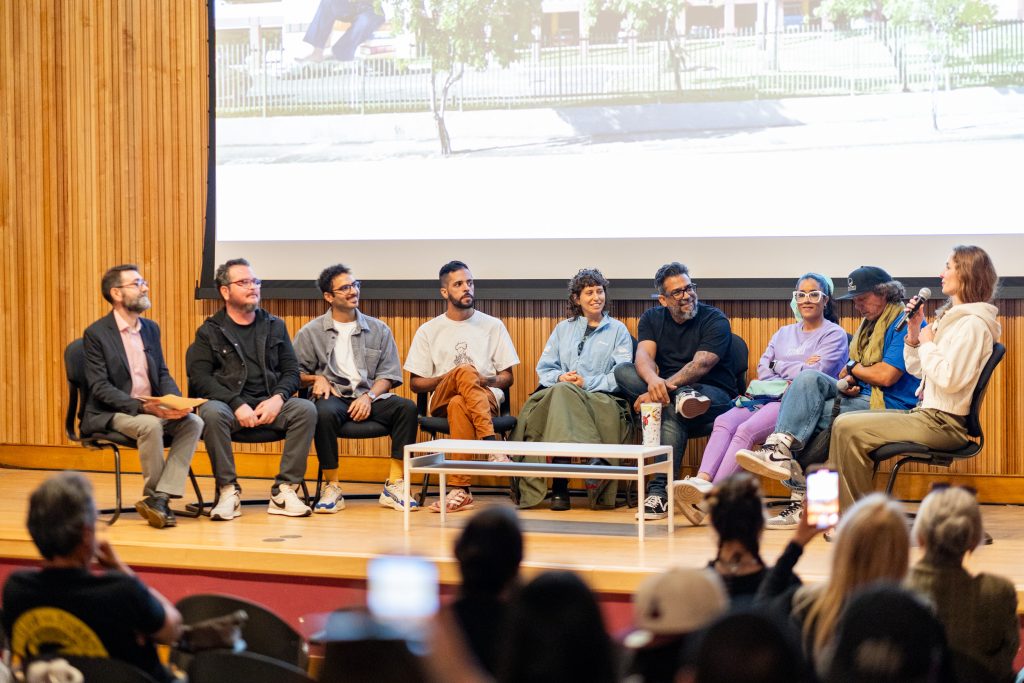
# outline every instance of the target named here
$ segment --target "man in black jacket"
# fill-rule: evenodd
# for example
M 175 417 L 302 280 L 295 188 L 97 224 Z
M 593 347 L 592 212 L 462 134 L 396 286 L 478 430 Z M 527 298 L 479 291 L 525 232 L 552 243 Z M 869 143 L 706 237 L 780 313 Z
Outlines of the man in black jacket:
M 181 394 L 178 386 L 170 375 L 162 353 L 159 325 L 140 316 L 151 306 L 148 283 L 142 278 L 136 265 L 122 264 L 108 269 L 101 281 L 102 296 L 113 306 L 111 312 L 85 329 L 83 340 L 88 393 L 81 428 L 83 435 L 113 430 L 136 440 L 144 482 L 144 499 L 136 503 L 136 509 L 155 528 L 175 526 L 176 520 L 168 505 L 168 497 L 178 498 L 182 496 L 191 461 L 202 431 L 202 421 L 188 410 L 176 410 L 163 405 L 155 397 Z M 166 462 L 163 456 L 165 432 L 173 437 Z
M 209 399 L 198 411 L 205 425 L 204 439 L 218 486 L 218 500 L 211 513 L 212 520 L 230 520 L 240 516 L 240 496 L 232 448 L 232 433 L 267 425 L 285 433 L 285 442 L 278 474 L 272 488 L 267 513 L 298 517 L 310 515 L 311 509 L 298 498 L 296 491 L 303 478 L 316 423 L 316 408 L 309 400 L 291 397 L 299 387 L 299 367 L 284 321 L 259 308 L 261 283 L 245 259 L 232 259 L 218 267 L 214 277 L 226 307 L 205 320 L 198 330 L 186 358 L 190 395 Z

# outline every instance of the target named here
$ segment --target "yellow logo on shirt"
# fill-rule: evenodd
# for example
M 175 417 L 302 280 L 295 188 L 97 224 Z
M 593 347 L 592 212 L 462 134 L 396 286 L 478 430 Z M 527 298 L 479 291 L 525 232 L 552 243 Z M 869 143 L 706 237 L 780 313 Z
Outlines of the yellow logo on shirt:
M 50 607 L 40 607 L 28 611 L 19 617 L 13 626 L 12 641 L 12 651 L 24 659 L 31 659 L 43 653 L 59 652 L 66 655 L 105 658 L 110 657 L 96 633 L 87 625 L 75 616 L 61 609 Z

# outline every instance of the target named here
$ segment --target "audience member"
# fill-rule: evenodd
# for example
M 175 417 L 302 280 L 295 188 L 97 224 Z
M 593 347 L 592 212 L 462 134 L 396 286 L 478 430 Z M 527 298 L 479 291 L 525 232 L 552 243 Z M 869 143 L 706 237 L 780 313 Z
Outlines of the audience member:
M 849 601 L 838 621 L 826 673 L 822 678 L 825 683 L 952 683 L 957 680 L 954 674 L 942 626 L 929 608 L 917 595 L 896 585 L 882 582 L 860 589 Z
M 286 436 L 278 473 L 273 484 L 267 510 L 269 514 L 298 517 L 311 515 L 310 507 L 299 499 L 296 491 L 303 480 L 309 451 L 316 425 L 316 408 L 310 401 L 292 396 L 300 386 L 298 364 L 284 321 L 260 308 L 262 281 L 256 277 L 248 261 L 240 258 L 227 261 L 216 269 L 215 280 L 226 306 L 205 320 L 198 329 L 186 359 L 190 395 L 210 399 L 198 409 L 205 426 L 204 439 L 217 485 L 217 499 L 210 515 L 211 520 L 231 520 L 241 515 L 241 490 L 238 484 L 231 435 L 268 425 Z
M 519 360 L 508 332 L 500 320 L 475 310 L 475 287 L 473 277 L 466 263 L 452 261 L 441 267 L 439 274 L 441 296 L 447 303 L 445 312 L 423 324 L 414 335 L 404 367 L 410 372 L 411 388 L 418 393 L 431 392 L 430 415 L 447 416 L 452 439 L 496 440 L 491 416 L 498 414 L 500 400 L 504 400 L 503 391 L 513 384 L 512 368 Z M 473 504 L 469 475 L 448 475 L 449 490 L 444 501 L 437 501 L 429 507 L 432 512 L 440 512 L 442 503 L 450 513 L 472 508 Z M 508 456 L 491 456 L 492 460 L 509 461 Z
M 848 292 L 838 299 L 853 299 L 854 308 L 863 317 L 849 347 L 849 361 L 839 375 L 841 383 L 822 372 L 804 372 L 799 374 L 784 395 L 774 433 L 768 436 L 759 450 L 743 449 L 737 452 L 736 459 L 740 466 L 756 474 L 796 485 L 786 517 L 798 516 L 798 508 L 803 505 L 803 470 L 816 462 L 802 456 L 801 451 L 817 431 L 827 428 L 831 423 L 835 400 L 838 395 L 840 413 L 861 410 L 908 410 L 916 404 L 917 379 L 906 372 L 903 349 L 906 332 L 896 330 L 903 307 L 904 287 L 883 269 L 872 266 L 862 266 L 851 273 L 848 279 Z
M 764 510 L 759 481 L 748 473 L 736 473 L 712 489 L 708 499 L 712 526 L 717 536 L 718 548 L 716 558 L 707 565 L 722 578 L 734 605 L 752 602 L 769 570 L 760 555 L 760 542 L 765 522 Z M 797 586 L 801 582 L 795 575 L 791 575 L 787 585 Z M 789 564 L 796 563 L 784 555 L 779 561 Z M 793 549 L 787 547 L 786 553 L 794 553 Z
M 913 527 L 913 535 L 924 552 L 923 558 L 910 570 L 907 585 L 931 600 L 944 627 L 950 647 L 960 656 L 975 661 L 999 681 L 1013 680 L 1013 661 L 1020 643 L 1016 590 L 1012 582 L 1002 577 L 986 573 L 971 575 L 963 566 L 965 555 L 973 550 L 982 542 L 984 534 L 981 515 L 976 498 L 971 492 L 959 487 L 935 489 L 923 500 Z
M 873 582 L 883 580 L 896 582 L 904 580 L 909 560 L 909 537 L 905 512 L 900 504 L 881 494 L 872 494 L 865 497 L 848 510 L 838 526 L 832 558 L 830 575 L 825 582 L 800 588 L 793 597 L 792 615 L 801 624 L 805 653 L 821 673 L 828 664 L 818 658 L 831 642 L 842 610 L 856 591 Z
M 688 653 L 676 682 L 681 683 L 804 683 L 813 680 L 800 649 L 797 637 L 790 623 L 775 619 L 767 614 L 754 611 L 741 611 L 727 614 L 711 625 L 699 640 L 692 653 Z
M 459 564 L 462 580 L 457 598 L 452 604 L 452 610 L 468 648 L 476 658 L 482 668 L 493 675 L 497 673 L 499 653 L 505 637 L 504 629 L 505 619 L 511 594 L 518 582 L 519 566 L 523 556 L 523 539 L 518 517 L 513 509 L 495 505 L 476 513 L 466 525 L 455 545 L 455 556 Z
M 150 308 L 149 285 L 133 264 L 123 264 L 107 269 L 101 280 L 101 294 L 111 306 L 111 312 L 88 327 L 83 336 L 88 397 L 80 427 L 83 434 L 113 430 L 136 440 L 143 479 L 143 499 L 136 503 L 136 510 L 155 528 L 173 527 L 177 522 L 167 500 L 182 497 L 190 465 L 202 431 L 202 421 L 188 409 L 174 409 L 163 405 L 157 396 L 182 395 L 163 358 L 159 325 L 140 316 Z M 164 433 L 171 435 L 171 445 L 164 461 Z
M 708 625 L 728 609 L 728 596 L 720 578 L 712 571 L 688 568 L 674 568 L 647 578 L 642 582 L 633 598 L 634 628 L 623 638 L 624 652 L 627 659 L 624 680 L 628 683 L 672 683 L 679 666 L 680 658 L 694 634 Z
M 30 536 L 43 557 L 42 569 L 17 571 L 9 576 L 3 590 L 3 626 L 10 637 L 13 654 L 24 663 L 36 658 L 56 654 L 90 657 L 109 657 L 125 661 L 141 669 L 159 681 L 169 681 L 173 679 L 157 658 L 155 643 L 171 644 L 177 641 L 181 628 L 181 616 L 173 605 L 156 590 L 146 587 L 118 557 L 108 541 L 96 538 L 96 510 L 90 482 L 80 474 L 65 472 L 48 478 L 30 495 L 27 525 Z M 94 561 L 105 571 L 96 574 L 90 570 Z
M 607 314 L 607 281 L 598 269 L 581 269 L 569 282 L 569 318 L 558 323 L 549 338 L 537 365 L 540 388 L 529 397 L 519 412 L 517 425 L 509 440 L 566 443 L 622 443 L 628 436 L 628 407 L 624 400 L 612 395 L 617 389 L 614 367 L 632 360 L 632 340 L 625 325 Z M 546 487 L 542 478 L 517 478 L 520 507 L 533 507 L 543 498 Z M 557 477 L 552 484 L 550 509 L 560 511 L 569 510 L 571 506 L 567 479 Z
M 919 443 L 931 448 L 951 450 L 963 447 L 969 443 L 965 416 L 969 413 L 974 388 L 1001 332 L 996 307 L 990 303 L 994 296 L 998 278 L 988 253 L 976 246 L 956 246 L 948 257 L 941 277 L 942 291 L 949 299 L 936 313 L 936 322 L 923 328 L 924 306 L 919 307 L 908 323 L 903 354 L 909 374 L 921 379 L 921 401 L 911 412 L 867 413 L 843 416 L 835 421 L 828 458 L 840 476 L 840 508 L 845 509 L 859 498 L 872 490 L 874 462 L 868 454 L 886 443 L 905 441 Z
M 612 642 L 605 630 L 600 610 L 592 592 L 576 574 L 562 571 L 548 571 L 537 576 L 519 591 L 510 607 L 497 680 L 501 683 L 562 683 L 573 680 L 591 683 L 612 683 L 617 680 L 617 666 Z
M 297 58 L 297 62 L 321 63 L 326 57 L 324 52 L 329 45 L 336 21 L 343 21 L 349 24 L 345 31 L 331 47 L 330 57 L 342 61 L 350 61 L 354 59 L 358 46 L 370 38 L 376 30 L 384 24 L 386 18 L 379 13 L 372 2 L 362 2 L 358 0 L 320 0 L 302 40 L 313 47 L 309 55 Z
M 661 443 L 672 447 L 673 481 L 678 480 L 689 431 L 696 426 L 707 424 L 731 407 L 736 391 L 735 375 L 728 362 L 732 339 L 729 321 L 720 310 L 698 301 L 697 286 L 690 278 L 688 268 L 680 263 L 674 262 L 661 266 L 654 277 L 660 306 L 643 313 L 638 324 L 638 345 L 635 363 L 624 363 L 615 368 L 615 381 L 632 402 L 637 411 L 644 402 L 671 404 L 675 409 L 662 412 Z M 636 514 L 646 519 L 661 519 L 667 516 L 667 482 L 664 474 L 656 474 L 648 480 L 643 509 Z
M 347 267 L 338 263 L 323 270 L 316 281 L 330 310 L 300 328 L 294 341 L 302 386 L 308 386 L 317 410 L 317 421 L 314 442 L 326 486 L 314 507 L 314 513 L 336 513 L 345 507 L 338 475 L 338 441 L 343 426 L 348 422 L 377 422 L 389 431 L 391 439 L 390 472 L 378 500 L 381 505 L 398 510 L 404 509 L 403 463 L 404 446 L 415 442 L 417 431 L 416 404 L 390 391 L 403 383 L 398 351 L 392 332 L 384 322 L 364 314 L 358 309 L 362 285 Z M 411 509 L 418 509 L 418 503 L 414 499 L 407 502 Z
M 692 524 L 699 525 L 707 514 L 705 498 L 715 483 L 720 483 L 739 469 L 736 459 L 737 452 L 761 442 L 774 431 L 783 395 L 791 382 L 804 372 L 819 371 L 831 377 L 837 377 L 848 357 L 848 344 L 845 331 L 838 325 L 831 298 L 833 286 L 831 279 L 816 273 L 807 273 L 799 278 L 791 302 L 798 322 L 783 327 L 773 335 L 758 364 L 758 379 L 751 383 L 746 396 L 737 399 L 737 406 L 719 416 L 706 446 L 696 475 L 676 483 L 675 497 L 679 508 Z M 768 528 L 796 528 L 800 507 L 792 505 L 767 521 Z

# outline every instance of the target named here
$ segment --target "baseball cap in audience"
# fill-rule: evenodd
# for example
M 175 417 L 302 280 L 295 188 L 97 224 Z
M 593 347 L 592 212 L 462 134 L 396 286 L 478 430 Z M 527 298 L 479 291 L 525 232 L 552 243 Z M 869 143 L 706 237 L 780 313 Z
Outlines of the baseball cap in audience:
M 850 273 L 847 281 L 848 285 L 848 291 L 843 295 L 836 298 L 843 300 L 851 299 L 859 294 L 871 292 L 877 285 L 892 281 L 892 277 L 887 272 L 881 268 L 873 266 L 861 266 Z
M 725 611 L 728 606 L 728 595 L 720 578 L 708 569 L 675 568 L 646 579 L 639 587 L 634 597 L 634 629 L 625 636 L 623 642 L 626 647 L 638 649 L 658 644 L 666 639 L 694 632 L 704 627 Z

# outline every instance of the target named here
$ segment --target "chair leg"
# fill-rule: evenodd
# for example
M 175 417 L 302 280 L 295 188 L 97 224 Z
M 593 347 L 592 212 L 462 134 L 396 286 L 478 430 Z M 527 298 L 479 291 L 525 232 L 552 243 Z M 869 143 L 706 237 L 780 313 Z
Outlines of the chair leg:
M 420 492 L 417 496 L 417 501 L 420 507 L 423 507 L 427 498 L 430 481 L 430 475 L 428 473 L 423 475 L 422 484 Z
M 100 510 L 101 514 L 111 513 L 111 517 L 102 521 L 109 525 L 113 525 L 118 519 L 121 513 L 122 505 L 121 470 L 120 452 L 118 446 L 112 443 L 104 443 L 99 445 L 99 449 L 109 449 L 113 452 L 114 460 L 115 488 L 115 508 Z
M 314 502 L 319 501 L 321 496 L 323 480 L 323 470 L 322 466 L 318 466 L 317 485 L 316 483 L 315 497 Z
M 172 510 L 176 515 L 193 518 L 197 518 L 201 515 L 204 508 L 204 503 L 200 487 L 192 469 L 190 467 L 188 474 L 196 499 L 196 503 L 185 504 L 185 510 Z

